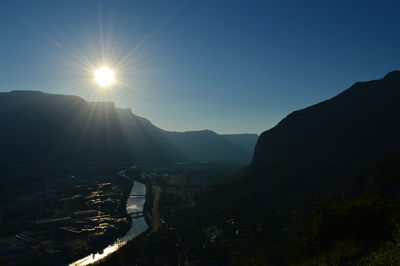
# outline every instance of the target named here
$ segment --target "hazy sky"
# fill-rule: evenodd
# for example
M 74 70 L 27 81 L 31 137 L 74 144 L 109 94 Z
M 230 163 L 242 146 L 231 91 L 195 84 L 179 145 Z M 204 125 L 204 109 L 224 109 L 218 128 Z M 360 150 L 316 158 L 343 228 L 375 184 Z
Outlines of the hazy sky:
M 389 71 L 400 68 L 399 1 L 338 0 L 292 1 L 220 1 L 216 0 L 180 1 L 133 1 L 56 0 L 48 1 L 2 1 L 0 3 L 0 91 L 21 90 L 39 90 L 47 92 L 78 95 L 90 100 L 113 100 L 121 107 L 129 107 L 136 114 L 147 118 L 163 129 L 180 131 L 203 129 L 211 129 L 221 133 L 261 132 L 273 126 L 290 112 L 331 97 L 350 86 L 354 82 L 379 78 Z M 93 68 L 105 63 L 115 67 L 119 84 L 107 93 L 101 92 L 92 81 Z

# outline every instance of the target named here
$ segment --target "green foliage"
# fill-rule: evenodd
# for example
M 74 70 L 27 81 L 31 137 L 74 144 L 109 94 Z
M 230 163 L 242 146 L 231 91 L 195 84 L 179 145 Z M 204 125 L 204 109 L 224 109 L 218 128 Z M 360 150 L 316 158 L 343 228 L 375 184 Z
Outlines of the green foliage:
M 316 209 L 300 226 L 296 231 L 296 238 L 297 242 L 294 252 L 294 264 L 302 265 L 309 264 L 319 264 L 334 265 L 341 262 L 349 262 L 370 251 L 378 248 L 385 241 L 391 239 L 396 226 L 393 219 L 395 206 L 394 201 L 386 199 L 377 195 L 371 195 L 365 194 L 355 199 L 346 201 L 336 205 L 324 204 L 319 205 Z
M 395 266 L 400 265 L 400 244 L 399 240 L 394 242 L 388 242 L 382 245 L 381 248 L 362 258 L 356 265 L 359 266 Z
M 374 251 L 369 254 L 364 256 L 355 266 L 391 266 L 400 265 L 400 226 L 398 218 L 398 213 L 394 213 L 394 222 L 396 226 L 396 232 L 394 236 L 394 241 L 384 243 L 378 250 Z M 399 201 L 394 201 L 397 203 Z

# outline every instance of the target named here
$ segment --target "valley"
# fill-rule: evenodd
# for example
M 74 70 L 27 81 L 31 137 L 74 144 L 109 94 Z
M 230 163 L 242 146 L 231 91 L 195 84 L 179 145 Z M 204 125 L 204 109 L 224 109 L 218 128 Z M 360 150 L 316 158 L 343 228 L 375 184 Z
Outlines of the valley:
M 398 192 L 398 162 L 396 153 L 390 157 L 391 153 L 400 147 L 397 108 L 398 89 L 400 85 L 399 72 L 395 71 L 378 80 L 357 83 L 331 99 L 290 114 L 275 127 L 261 134 L 256 146 L 252 163 L 234 173 L 222 182 L 206 185 L 201 189 L 203 183 L 195 184 L 195 192 L 190 188 L 191 178 L 178 172 L 152 171 L 145 176 L 161 187 L 160 216 L 165 225 L 144 240 L 139 240 L 127 245 L 115 255 L 105 259 L 98 265 L 128 264 L 138 262 L 142 265 L 155 265 L 160 264 L 175 265 L 183 262 L 189 265 L 321 265 L 332 263 L 354 265 L 369 261 L 375 265 L 397 265 L 393 264 L 379 264 L 379 261 L 396 261 L 397 233 L 395 218 L 398 210 L 396 196 Z M 387 257 L 383 256 L 386 249 L 393 253 Z M 129 250 L 141 250 L 133 255 Z
M 323 1 L 319 0 L 289 1 L 89 0 L 5 0 L 0 2 L 0 214 L 0 266 L 400 266 L 400 37 L 398 33 L 400 1 Z
M 186 163 L 165 167 L 156 167 L 149 169 L 144 169 L 140 176 L 137 180 L 146 184 L 147 188 L 145 210 L 145 218 L 150 226 L 149 230 L 128 243 L 109 256 L 95 263 L 99 265 L 113 265 L 121 263 L 136 263 L 140 265 L 166 264 L 171 265 L 183 263 L 190 265 L 195 265 L 204 259 L 204 254 L 199 253 L 197 247 L 207 247 L 215 244 L 217 239 L 223 233 L 223 229 L 216 226 L 203 224 L 204 220 L 195 221 L 194 217 L 188 218 L 193 212 L 199 212 L 197 208 L 199 196 L 213 188 L 223 184 L 243 165 L 233 164 L 207 163 Z M 133 253 L 129 250 L 137 250 Z M 231 225 L 236 222 L 230 221 Z M 122 253 L 124 258 L 121 262 Z
M 364 261 L 391 261 L 378 256 L 388 250 L 396 254 L 398 195 L 399 190 L 398 171 L 399 127 L 396 100 L 399 96 L 400 72 L 394 71 L 377 80 L 357 83 L 331 99 L 291 113 L 274 127 L 262 133 L 255 142 L 255 134 L 224 135 L 208 130 L 181 132 L 164 131 L 126 110 L 117 108 L 111 103 L 91 103 L 77 97 L 28 92 L 0 93 L 0 125 L 4 130 L 2 161 L 4 168 L 0 181 L 1 263 L 17 265 L 62 265 L 68 263 L 75 265 L 301 265 L 330 262 L 356 265 Z M 76 105 L 92 115 L 85 117 L 71 107 Z M 36 128 L 34 134 L 22 131 L 23 127 Z M 23 107 L 12 105 L 13 101 L 26 101 Z

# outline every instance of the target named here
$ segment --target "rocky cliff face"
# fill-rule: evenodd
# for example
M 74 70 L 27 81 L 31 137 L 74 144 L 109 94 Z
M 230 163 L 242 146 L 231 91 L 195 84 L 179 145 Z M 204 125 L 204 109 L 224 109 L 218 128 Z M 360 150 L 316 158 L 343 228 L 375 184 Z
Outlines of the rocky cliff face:
M 395 149 L 400 147 L 400 113 L 399 109 L 400 93 L 400 70 L 387 74 L 383 79 L 366 82 L 358 82 L 348 89 L 331 99 L 290 114 L 275 127 L 261 134 L 257 143 L 252 164 L 247 170 L 245 175 L 255 182 L 261 183 L 272 192 L 279 192 L 279 198 L 304 196 L 310 193 L 333 191 L 349 182 L 349 179 L 374 164 L 388 153 Z

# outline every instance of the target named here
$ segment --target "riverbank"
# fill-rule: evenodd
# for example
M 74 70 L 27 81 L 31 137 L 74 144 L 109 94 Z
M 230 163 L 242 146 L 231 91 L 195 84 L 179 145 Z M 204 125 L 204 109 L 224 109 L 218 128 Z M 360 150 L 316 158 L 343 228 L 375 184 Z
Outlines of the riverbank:
M 90 249 L 83 253 L 77 254 L 69 259 L 69 265 L 82 265 L 78 262 L 83 258 L 90 256 L 93 254 L 101 254 L 109 245 L 125 235 L 131 229 L 132 225 L 132 221 L 126 209 L 126 205 L 128 201 L 131 191 L 134 185 L 134 181 L 133 177 L 129 178 L 118 175 L 121 178 L 123 178 L 125 185 L 120 198 L 121 202 L 117 212 L 121 214 L 119 215 L 124 218 L 126 222 L 118 227 L 117 227 L 113 236 L 106 238 L 101 239 L 97 239 L 94 244 L 92 244 Z
M 146 186 L 147 191 L 146 196 L 146 202 L 144 207 L 144 211 L 145 219 L 149 226 L 149 230 L 145 232 L 147 233 L 146 234 L 154 233 L 153 232 L 157 231 L 161 224 L 161 220 L 159 216 L 159 201 L 160 197 L 161 189 L 157 184 L 153 183 L 147 183 Z
M 107 257 L 111 256 L 126 244 L 130 241 L 143 233 L 148 230 L 149 227 L 146 222 L 144 217 L 135 217 L 137 216 L 130 217 L 130 214 L 135 214 L 143 210 L 145 202 L 145 198 L 138 195 L 146 195 L 146 189 L 145 185 L 135 180 L 132 189 L 129 194 L 126 206 L 126 210 L 127 214 L 132 221 L 132 225 L 125 235 L 110 244 L 98 253 L 94 253 L 70 264 L 76 266 L 81 266 L 88 265 L 96 263 L 101 260 L 103 260 Z
M 124 253 L 126 249 L 131 249 L 129 248 L 133 246 L 142 247 L 149 241 L 150 237 L 153 233 L 156 233 L 161 226 L 161 220 L 159 216 L 159 201 L 160 197 L 161 189 L 157 184 L 148 181 L 140 177 L 135 178 L 134 182 L 139 182 L 144 184 L 146 188 L 146 192 L 145 201 L 143 208 L 144 214 L 144 219 L 148 227 L 145 231 L 135 237 L 127 242 L 126 245 L 122 246 L 117 250 L 111 254 L 95 262 L 91 265 L 114 265 L 118 264 L 119 253 Z M 137 221 L 137 219 L 133 222 Z
M 134 179 L 146 185 L 146 199 L 143 210 L 145 219 L 149 226 L 148 230 L 142 234 L 147 235 L 156 231 L 160 228 L 161 224 L 161 220 L 159 214 L 159 209 L 160 195 L 162 191 L 160 187 L 154 182 L 148 180 L 139 175 Z

